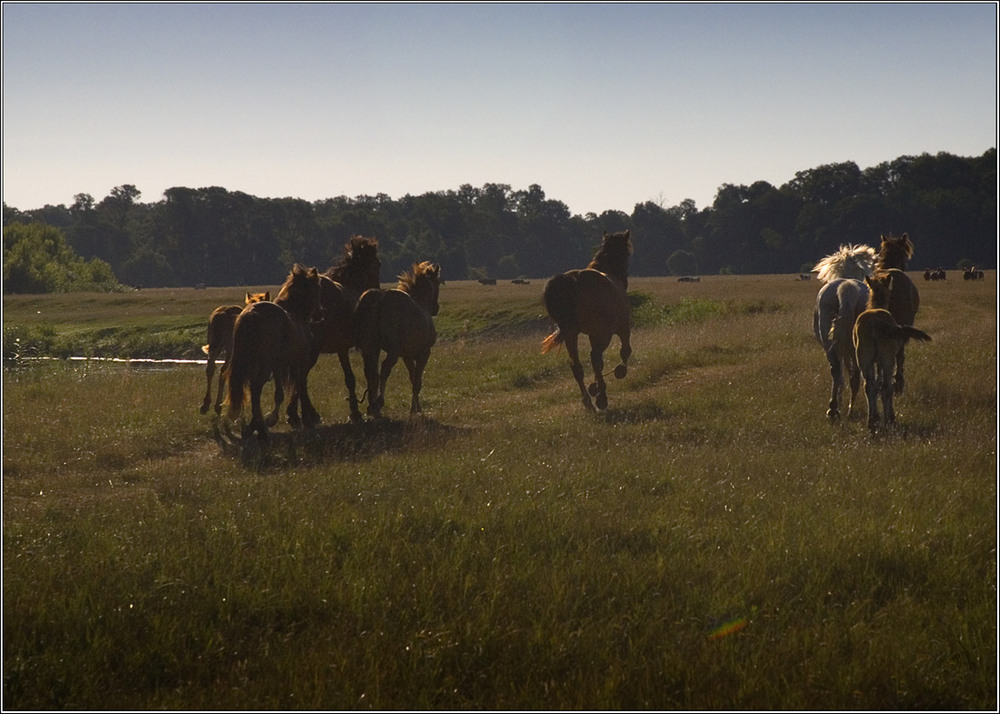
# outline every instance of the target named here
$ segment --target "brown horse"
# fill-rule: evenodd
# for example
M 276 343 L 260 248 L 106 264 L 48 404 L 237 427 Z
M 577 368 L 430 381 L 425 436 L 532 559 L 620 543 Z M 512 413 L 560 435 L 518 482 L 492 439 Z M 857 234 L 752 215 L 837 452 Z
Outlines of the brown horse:
M 397 288 L 388 290 L 368 290 L 361 296 L 354 313 L 356 343 L 363 356 L 369 405 L 368 415 L 379 417 L 385 402 L 385 387 L 392 369 L 398 359 L 402 359 L 408 370 L 412 389 L 410 414 L 421 412 L 419 396 L 422 385 L 422 376 L 437 336 L 433 320 L 439 310 L 440 266 L 425 261 L 414 265 L 412 269 L 400 275 Z M 383 349 L 386 354 L 379 371 L 378 359 Z
M 913 325 L 919 305 L 919 293 L 914 283 L 904 272 L 907 263 L 913 254 L 913 244 L 906 233 L 899 237 L 882 236 L 877 261 L 878 272 L 889 272 L 893 274 L 887 308 L 898 325 Z M 894 379 L 894 389 L 897 394 L 902 394 L 904 387 L 904 340 L 899 347 L 899 352 L 895 361 L 896 372 Z
M 572 373 L 579 387 L 585 409 L 594 411 L 591 395 L 595 396 L 597 408 L 603 411 L 607 406 L 606 385 L 603 372 L 603 353 L 609 346 L 614 335 L 619 337 L 621 344 L 620 354 L 621 362 L 614 370 L 615 378 L 620 379 L 627 375 L 627 362 L 632 352 L 630 344 L 630 311 L 627 297 L 628 265 L 632 249 L 630 231 L 603 234 L 602 244 L 586 269 L 569 270 L 548 280 L 543 290 L 543 304 L 557 328 L 542 343 L 542 354 L 547 353 L 559 344 L 565 344 L 570 360 Z M 584 373 L 578 351 L 578 337 L 581 333 L 589 336 L 591 348 L 590 356 L 596 382 L 587 389 L 584 384 Z
M 215 369 L 215 360 L 225 354 L 225 359 L 220 371 L 217 396 L 214 408 L 216 414 L 221 414 L 221 407 L 232 348 L 232 337 L 235 320 L 246 305 L 257 302 L 270 300 L 270 291 L 262 293 L 246 293 L 244 306 L 235 305 L 218 307 L 211 313 L 208 325 L 208 343 L 201 348 L 207 356 L 206 370 L 207 386 L 200 412 L 206 414 L 211 406 L 212 381 Z
M 303 419 L 308 427 L 318 422 L 318 416 L 308 397 L 307 380 L 312 337 L 309 322 L 320 309 L 320 278 L 315 268 L 304 268 L 296 263 L 274 302 L 258 302 L 248 305 L 236 319 L 228 379 L 228 415 L 230 419 L 237 419 L 242 412 L 248 389 L 252 411 L 251 421 L 243 429 L 243 437 L 247 438 L 255 432 L 262 438 L 267 437 L 267 427 L 275 425 L 286 388 L 294 387 L 302 403 Z M 272 376 L 275 380 L 274 408 L 265 419 L 261 412 L 260 401 L 262 387 Z
M 348 393 L 350 415 L 352 422 L 361 420 L 356 391 L 356 380 L 350 362 L 350 349 L 355 346 L 355 337 L 352 325 L 352 314 L 359 298 L 366 290 L 380 288 L 380 262 L 377 239 L 355 235 L 344 245 L 342 254 L 336 263 L 320 276 L 320 299 L 323 316 L 321 320 L 312 325 L 313 341 L 309 364 L 310 369 L 314 366 L 321 353 L 336 354 L 339 359 Z M 287 412 L 289 422 L 294 426 L 298 426 L 297 394 L 293 393 Z
M 909 339 L 928 341 L 932 340 L 927 333 L 908 325 L 899 325 L 887 308 L 892 301 L 893 283 L 900 279 L 901 271 L 889 271 L 866 279 L 870 292 L 868 308 L 858 316 L 853 332 L 853 340 L 856 351 L 857 362 L 863 376 L 868 407 L 868 429 L 874 433 L 880 424 L 877 401 L 881 397 L 886 425 L 895 422 L 893 402 L 893 387 L 890 381 L 903 346 Z

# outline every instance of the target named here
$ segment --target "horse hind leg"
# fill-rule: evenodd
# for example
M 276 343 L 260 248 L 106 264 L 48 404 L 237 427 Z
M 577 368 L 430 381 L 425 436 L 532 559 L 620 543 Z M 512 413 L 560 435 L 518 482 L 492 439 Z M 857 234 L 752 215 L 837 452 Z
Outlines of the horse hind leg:
M 895 384 L 892 378 L 895 356 L 891 353 L 881 360 L 880 369 L 881 374 L 880 387 L 884 421 L 888 425 L 895 424 L 894 402 L 893 397 L 895 390 Z
M 860 387 L 861 377 L 860 371 L 855 364 L 848 367 L 850 388 L 850 401 L 848 407 L 848 419 L 852 418 L 854 414 L 855 405 Z
M 359 408 L 359 403 L 356 391 L 356 379 L 351 366 L 349 350 L 343 350 L 338 356 L 344 376 L 345 385 L 347 389 L 350 414 L 350 418 L 352 422 L 357 422 L 362 420 L 362 415 Z
M 591 337 L 591 352 L 590 357 L 595 377 L 595 383 L 590 386 L 590 395 L 595 397 L 596 406 L 598 410 L 603 410 L 607 408 L 607 388 L 603 372 L 604 367 L 603 352 L 607 347 L 609 340 L 596 339 Z
M 404 358 L 404 363 L 408 369 L 412 390 L 411 406 L 410 413 L 413 414 L 421 413 L 422 410 L 419 399 L 419 395 L 422 388 L 422 375 L 430 355 L 421 355 L 415 359 L 410 359 Z
M 577 341 L 577 335 L 566 335 L 564 342 L 570 359 L 570 363 L 571 371 L 578 386 L 581 394 L 584 407 L 589 411 L 594 411 L 594 407 L 587 389 L 584 383 L 584 372 L 582 364 L 580 360 Z
M 827 354 L 832 382 L 832 389 L 828 408 L 826 415 L 830 420 L 835 421 L 840 418 L 839 403 L 844 384 L 842 366 L 841 360 L 837 356 L 832 348 Z M 854 388 L 854 380 L 852 375 L 852 388 Z M 853 394 L 852 396 L 852 406 L 853 404 Z
M 273 374 L 275 390 L 274 393 L 274 404 L 272 409 L 265 418 L 266 424 L 270 427 L 274 427 L 277 423 L 281 405 L 284 400 L 284 386 L 286 381 L 282 375 L 277 372 Z M 263 386 L 267 381 L 266 377 L 261 384 L 260 390 L 264 389 Z M 293 388 L 293 397 L 297 396 Z
M 215 370 L 215 361 L 216 355 L 209 349 L 205 373 L 207 383 L 206 390 L 200 410 L 200 414 L 206 414 L 211 406 L 211 402 L 212 382 Z M 218 397 L 215 408 L 217 413 L 220 413 L 225 380 L 223 379 L 225 367 L 220 372 L 220 378 L 218 386 Z
M 620 335 L 621 343 L 621 347 L 619 352 L 621 363 L 614 369 L 614 375 L 616 379 L 623 379 L 628 373 L 627 363 L 632 353 L 632 349 L 630 343 L 630 330 L 626 330 Z
M 904 355 L 905 343 L 900 346 L 895 357 L 895 373 L 893 381 L 893 389 L 896 394 L 902 394 L 904 390 Z

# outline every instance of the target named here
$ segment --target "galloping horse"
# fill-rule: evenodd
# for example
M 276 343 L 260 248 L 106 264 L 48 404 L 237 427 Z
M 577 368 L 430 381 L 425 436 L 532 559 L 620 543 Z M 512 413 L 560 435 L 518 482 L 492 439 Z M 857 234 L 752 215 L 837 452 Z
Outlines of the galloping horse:
M 236 319 L 228 380 L 228 417 L 235 420 L 242 412 L 248 387 L 252 411 L 251 421 L 243 429 L 242 435 L 245 439 L 256 431 L 261 439 L 267 437 L 267 427 L 276 424 L 279 409 L 284 397 L 284 389 L 294 386 L 302 404 L 303 419 L 308 427 L 318 422 L 318 416 L 308 397 L 307 380 L 312 339 L 309 322 L 320 308 L 320 279 L 315 268 L 304 268 L 296 263 L 274 302 L 258 302 L 248 305 Z M 261 412 L 260 397 L 263 386 L 273 376 L 275 380 L 274 408 L 265 419 Z
M 869 290 L 863 280 L 874 273 L 876 251 L 868 245 L 842 245 L 837 252 L 826 257 L 817 263 L 813 270 L 825 284 L 818 292 L 813 320 L 814 333 L 825 353 L 830 367 L 832 389 L 827 415 L 832 421 L 840 418 L 839 402 L 844 386 L 844 370 L 848 374 L 850 382 L 850 401 L 848 407 L 848 418 L 852 417 L 861 377 L 851 336 L 855 319 L 865 308 L 869 295 Z
M 895 290 L 893 284 L 900 279 L 901 271 L 896 270 L 878 274 L 876 278 L 865 278 L 871 293 L 867 309 L 859 315 L 853 329 L 853 342 L 855 346 L 857 362 L 864 377 L 868 411 L 868 429 L 874 433 L 879 427 L 879 418 L 877 402 L 880 394 L 883 406 L 885 422 L 891 425 L 895 420 L 893 401 L 893 386 L 890 381 L 894 367 L 902 353 L 902 347 L 910 338 L 928 342 L 932 339 L 927 333 L 908 325 L 899 325 L 888 308 Z
M 439 312 L 440 266 L 425 261 L 414 265 L 411 270 L 400 275 L 397 288 L 388 290 L 368 290 L 359 299 L 354 315 L 356 343 L 363 356 L 369 406 L 367 411 L 370 416 L 379 417 L 385 402 L 385 387 L 393 366 L 401 357 L 408 370 L 412 389 L 410 414 L 421 412 L 419 393 L 422 386 L 422 375 L 436 339 L 436 330 L 432 318 Z M 379 371 L 378 358 L 383 350 L 387 353 Z
M 211 405 L 212 380 L 214 375 L 216 359 L 224 354 L 225 359 L 220 371 L 217 396 L 214 407 L 216 414 L 220 414 L 232 348 L 232 337 L 235 320 L 246 305 L 257 302 L 270 300 L 270 291 L 262 293 L 246 293 L 244 306 L 235 305 L 218 307 L 211 313 L 208 325 L 208 343 L 201 348 L 207 356 L 206 376 L 207 380 L 206 392 L 200 410 L 202 414 L 206 414 Z
M 355 346 L 355 336 L 352 327 L 352 314 L 359 298 L 366 290 L 379 288 L 381 263 L 378 253 L 378 243 L 377 239 L 355 235 L 344 245 L 342 254 L 336 263 L 320 276 L 320 299 L 323 316 L 321 320 L 312 324 L 313 342 L 308 365 L 311 370 L 321 353 L 338 355 L 348 393 L 349 408 L 352 421 L 362 420 L 356 393 L 356 380 L 350 362 L 350 349 Z M 293 393 L 287 412 L 289 422 L 294 426 L 298 425 L 297 394 Z
M 627 290 L 629 257 L 633 251 L 629 231 L 624 232 L 604 233 L 602 243 L 594 258 L 585 269 L 570 270 L 549 279 L 543 289 L 543 304 L 557 328 L 542 342 L 542 354 L 547 353 L 560 344 L 565 344 L 570 360 L 572 373 L 579 387 L 584 407 L 589 411 L 594 411 L 591 395 L 596 397 L 597 409 L 604 410 L 607 406 L 607 399 L 603 355 L 615 334 L 619 337 L 621 344 L 620 354 L 621 362 L 613 372 L 618 380 L 627 375 L 627 363 L 632 351 L 630 344 L 630 317 Z M 584 384 L 584 373 L 578 351 L 578 336 L 582 333 L 589 336 L 591 348 L 590 356 L 596 382 L 587 389 Z
M 919 306 L 919 293 L 914 283 L 904 272 L 907 261 L 913 256 L 913 245 L 906 232 L 900 237 L 882 236 L 877 262 L 878 273 L 893 273 L 893 278 L 890 282 L 891 289 L 888 298 L 887 308 L 898 325 L 912 326 Z M 904 387 L 904 356 L 905 340 L 899 344 L 899 352 L 895 361 L 894 389 L 896 394 L 902 394 Z

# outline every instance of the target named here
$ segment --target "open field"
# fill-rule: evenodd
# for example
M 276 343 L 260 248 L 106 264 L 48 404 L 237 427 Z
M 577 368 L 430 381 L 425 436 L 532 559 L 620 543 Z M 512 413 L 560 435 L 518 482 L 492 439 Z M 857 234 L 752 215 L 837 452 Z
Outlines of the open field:
M 325 424 L 302 434 L 279 425 L 265 450 L 242 449 L 216 437 L 217 420 L 199 414 L 205 371 L 197 364 L 155 369 L 119 364 L 55 362 L 3 369 L 3 705 L 5 709 L 421 709 L 997 709 L 997 377 L 996 273 L 981 283 L 927 283 L 912 273 L 922 297 L 916 324 L 934 339 L 907 349 L 907 392 L 897 399 L 897 429 L 869 437 L 863 401 L 854 419 L 831 425 L 825 418 L 830 374 L 810 329 L 817 284 L 786 276 L 710 276 L 697 283 L 633 278 L 634 356 L 627 379 L 609 382 L 610 409 L 596 416 L 584 413 L 563 352 L 538 354 L 547 325 L 540 306 L 541 280 L 526 286 L 449 283 L 441 290 L 440 338 L 425 374 L 422 417 L 410 419 L 406 370 L 398 365 L 387 387 L 386 420 L 350 426 L 337 358 L 322 356 L 309 386 Z M 4 332 L 37 346 L 104 345 L 110 351 L 130 340 L 168 356 L 203 343 L 204 324 L 213 306 L 239 302 L 247 288 L 145 291 L 138 294 L 4 297 Z M 617 341 L 606 356 L 609 369 L 617 363 Z

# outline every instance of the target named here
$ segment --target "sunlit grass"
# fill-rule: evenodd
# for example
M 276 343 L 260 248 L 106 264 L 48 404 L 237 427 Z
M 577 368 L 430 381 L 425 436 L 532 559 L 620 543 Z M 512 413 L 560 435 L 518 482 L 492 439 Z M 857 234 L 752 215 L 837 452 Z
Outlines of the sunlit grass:
M 810 332 L 815 287 L 779 278 L 682 284 L 636 280 L 653 305 L 678 305 L 684 297 L 727 308 L 636 330 L 630 375 L 609 383 L 610 409 L 596 417 L 584 413 L 563 352 L 541 356 L 537 326 L 499 336 L 455 333 L 435 346 L 424 382 L 424 417 L 410 419 L 406 370 L 399 366 L 389 382 L 385 423 L 350 426 L 337 360 L 324 355 L 309 382 L 325 424 L 310 435 L 276 428 L 270 448 L 253 464 L 213 440 L 212 418 L 197 413 L 205 383 L 201 367 L 147 371 L 116 365 L 27 367 L 4 372 L 4 706 L 9 708 L 640 709 L 993 709 L 996 705 L 996 308 L 961 285 L 923 287 L 919 323 L 935 341 L 910 347 L 897 431 L 871 438 L 861 417 L 832 426 L 825 420 L 829 373 Z M 448 285 L 442 296 L 442 319 L 490 302 L 479 285 Z M 528 298 L 506 286 L 517 314 L 526 314 Z

